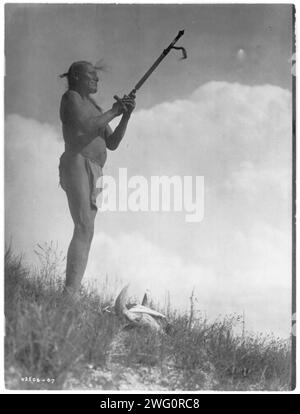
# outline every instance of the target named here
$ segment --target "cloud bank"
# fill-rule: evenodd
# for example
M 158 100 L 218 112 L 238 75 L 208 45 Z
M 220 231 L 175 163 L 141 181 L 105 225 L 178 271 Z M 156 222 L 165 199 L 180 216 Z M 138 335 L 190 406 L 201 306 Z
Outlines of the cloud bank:
M 105 169 L 106 174 L 117 176 L 119 167 L 128 167 L 128 175 L 203 175 L 205 180 L 205 207 L 204 220 L 199 224 L 185 223 L 182 213 L 103 213 L 97 217 L 95 238 L 85 279 L 97 278 L 101 284 L 106 274 L 118 277 L 124 282 L 132 281 L 132 292 L 140 295 L 147 286 L 162 302 L 168 290 L 175 306 L 185 309 L 191 292 L 194 287 L 199 307 L 211 317 L 224 313 L 245 311 L 248 329 L 269 331 L 288 336 L 290 327 L 291 274 L 291 172 L 292 144 L 291 95 L 289 91 L 272 85 L 252 86 L 222 82 L 211 82 L 199 87 L 188 99 L 162 103 L 148 110 L 138 110 L 132 118 L 125 138 L 118 150 L 110 154 Z M 45 240 L 58 240 L 62 248 L 66 249 L 72 233 L 72 224 L 68 211 L 65 195 L 58 185 L 58 159 L 63 150 L 59 129 L 15 114 L 7 116 L 5 136 L 6 182 L 6 238 L 12 235 L 15 247 L 30 256 L 35 243 Z

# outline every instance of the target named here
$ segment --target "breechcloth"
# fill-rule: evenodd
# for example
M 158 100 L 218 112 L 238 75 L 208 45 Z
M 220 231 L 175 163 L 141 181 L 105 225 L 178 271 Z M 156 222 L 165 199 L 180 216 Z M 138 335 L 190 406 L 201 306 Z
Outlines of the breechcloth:
M 96 201 L 97 197 L 101 192 L 103 188 L 96 188 L 97 181 L 102 175 L 102 167 L 96 162 L 84 156 L 80 153 L 75 153 L 71 151 L 65 151 L 60 158 L 59 167 L 59 183 L 63 189 L 66 193 L 71 192 L 78 179 L 78 177 L 81 178 L 82 174 L 87 174 L 89 185 L 89 189 L 91 208 L 97 210 L 97 205 Z

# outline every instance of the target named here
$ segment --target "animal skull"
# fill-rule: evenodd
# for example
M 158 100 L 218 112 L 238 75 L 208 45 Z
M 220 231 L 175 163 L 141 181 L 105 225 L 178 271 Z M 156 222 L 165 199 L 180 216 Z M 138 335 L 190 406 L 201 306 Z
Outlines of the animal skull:
M 148 307 L 148 298 L 147 294 L 145 294 L 141 305 L 138 304 L 133 306 L 128 309 L 126 305 L 127 295 L 129 284 L 122 289 L 115 302 L 115 308 L 116 314 L 120 317 L 125 317 L 129 323 L 126 327 L 144 327 L 156 332 L 165 332 L 161 323 L 164 319 L 166 322 L 166 316 Z

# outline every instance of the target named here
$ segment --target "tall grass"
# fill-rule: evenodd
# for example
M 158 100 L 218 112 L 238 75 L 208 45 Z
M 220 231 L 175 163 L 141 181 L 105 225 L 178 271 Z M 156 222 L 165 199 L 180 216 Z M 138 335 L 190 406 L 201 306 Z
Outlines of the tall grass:
M 105 311 L 113 305 L 113 298 L 104 299 L 94 290 L 82 289 L 80 301 L 76 304 L 66 303 L 62 300 L 64 257 L 52 243 L 37 247 L 36 253 L 40 259 L 40 266 L 36 268 L 25 267 L 21 258 L 14 255 L 10 248 L 5 253 L 5 357 L 6 387 L 14 389 L 55 389 L 72 388 L 75 383 L 77 388 L 114 389 L 129 388 L 197 390 L 203 389 L 226 390 L 290 390 L 291 354 L 289 341 L 262 335 L 235 335 L 234 329 L 240 317 L 235 315 L 210 323 L 196 316 L 194 309 L 194 295 L 191 296 L 191 308 L 189 314 L 178 314 L 169 303 L 167 311 L 171 328 L 166 335 L 158 335 L 142 330 L 132 329 L 122 330 L 123 323 L 117 319 L 114 313 Z

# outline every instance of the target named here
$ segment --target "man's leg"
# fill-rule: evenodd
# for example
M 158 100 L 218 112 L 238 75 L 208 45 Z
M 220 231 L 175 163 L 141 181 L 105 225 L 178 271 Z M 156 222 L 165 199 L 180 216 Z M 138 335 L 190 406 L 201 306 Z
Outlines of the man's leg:
M 68 250 L 67 257 L 66 280 L 66 293 L 73 295 L 79 290 L 86 267 L 87 263 L 92 239 L 94 232 L 94 223 L 97 210 L 91 207 L 89 178 L 85 166 L 84 158 L 79 156 L 72 169 L 72 173 L 68 180 L 67 196 L 70 210 L 74 224 L 74 230 L 72 239 Z

